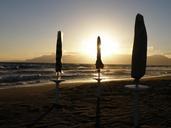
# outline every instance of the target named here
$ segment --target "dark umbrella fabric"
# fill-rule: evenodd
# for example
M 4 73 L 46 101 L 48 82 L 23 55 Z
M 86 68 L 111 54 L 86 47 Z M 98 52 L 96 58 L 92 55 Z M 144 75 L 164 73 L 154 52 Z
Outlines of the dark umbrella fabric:
M 56 48 L 56 72 L 61 72 L 62 68 L 62 64 L 61 60 L 62 56 L 62 42 L 61 31 L 58 31 L 57 43 Z
M 96 65 L 96 69 L 101 69 L 105 66 L 104 65 L 101 59 L 101 46 L 100 48 L 101 44 L 101 41 L 99 36 L 98 35 L 97 42 L 97 56 Z
M 136 79 L 134 80 L 139 80 L 140 78 L 144 76 L 146 68 L 147 51 L 147 34 L 144 22 L 144 19 L 142 15 L 141 14 L 137 14 L 135 24 L 135 28 L 134 33 L 135 33 L 134 37 L 134 41 L 132 55 L 132 67 L 131 76 Z

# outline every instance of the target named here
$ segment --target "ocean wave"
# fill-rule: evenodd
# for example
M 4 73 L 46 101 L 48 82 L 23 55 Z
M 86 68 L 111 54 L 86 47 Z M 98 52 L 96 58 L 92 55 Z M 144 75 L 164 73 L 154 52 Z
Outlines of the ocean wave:
M 27 81 L 31 80 L 40 79 L 41 78 L 41 74 L 38 74 L 34 75 L 9 75 L 1 77 L 0 82 L 0 83 L 9 82 L 7 83 L 14 82 L 23 81 Z
M 38 63 L 40 64 L 24 63 L 0 63 L 0 86 L 15 85 L 20 85 L 25 86 L 28 84 L 32 84 L 45 83 L 52 79 L 56 78 L 55 67 L 54 69 L 55 65 L 53 64 L 44 64 Z M 66 81 L 76 81 L 92 79 L 93 77 L 97 77 L 97 72 L 95 68 L 95 65 L 85 64 L 65 64 L 64 63 L 63 68 L 62 78 L 66 79 Z M 130 78 L 131 76 L 131 66 L 129 65 L 106 65 L 104 69 L 101 70 L 101 76 L 105 79 L 115 79 Z M 146 72 L 146 76 L 158 76 L 171 74 L 171 66 L 148 66 Z

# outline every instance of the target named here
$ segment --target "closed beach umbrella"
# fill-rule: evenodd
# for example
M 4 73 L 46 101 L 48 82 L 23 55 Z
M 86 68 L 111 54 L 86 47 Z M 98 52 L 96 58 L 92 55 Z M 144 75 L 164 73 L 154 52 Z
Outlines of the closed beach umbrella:
M 58 31 L 57 43 L 56 48 L 56 72 L 61 72 L 62 68 L 62 64 L 61 60 L 62 56 L 62 38 L 61 31 Z
M 100 70 L 101 69 L 105 66 L 104 65 L 102 62 L 101 57 L 101 41 L 99 36 L 98 35 L 97 42 L 97 56 L 96 65 L 96 69 Z
M 30 128 L 32 127 L 41 120 L 48 114 L 54 109 L 52 108 L 57 108 L 57 109 L 61 107 L 59 103 L 59 91 L 60 93 L 59 88 L 59 84 L 63 81 L 65 80 L 57 79 L 57 80 L 56 79 L 52 80 L 52 81 L 56 83 L 56 95 L 55 102 L 49 109 L 49 110 L 38 117 L 38 119 L 37 119 L 32 123 L 27 126 Z M 62 56 L 62 38 L 61 31 L 58 31 L 57 39 L 56 50 L 56 63 L 55 67 L 57 75 L 58 78 L 59 76 L 58 77 L 59 73 L 61 73 L 62 68 L 62 64 L 61 60 Z
M 147 51 L 147 34 L 144 22 L 143 16 L 141 14 L 137 14 L 135 24 L 135 28 L 134 33 L 135 33 L 134 37 L 134 41 L 132 55 L 132 65 L 131 76 L 136 79 L 134 80 L 139 80 L 140 78 L 144 76 L 146 68 Z
M 98 35 L 97 42 L 97 54 L 96 67 L 98 74 L 98 78 L 96 78 L 96 79 L 98 83 L 97 92 L 97 96 L 96 111 L 96 128 L 100 128 L 101 124 L 100 119 L 100 97 L 101 93 L 100 84 L 101 79 L 100 76 L 100 68 L 101 70 L 104 66 L 103 62 L 102 64 L 101 55 L 101 41 L 99 36 Z

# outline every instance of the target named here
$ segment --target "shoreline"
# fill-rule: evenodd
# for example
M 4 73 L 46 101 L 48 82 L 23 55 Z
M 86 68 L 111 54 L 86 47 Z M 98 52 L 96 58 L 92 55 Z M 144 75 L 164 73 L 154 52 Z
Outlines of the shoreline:
M 12 85 L 10 86 L 11 85 L 7 86 L 9 85 L 2 86 L 4 85 L 0 86 L 0 90 L 8 89 L 19 88 L 35 87 L 40 86 L 46 86 L 52 84 L 53 84 L 55 83 L 49 80 L 48 82 L 40 83 L 42 82 L 34 84 L 17 85 Z M 96 83 L 96 79 L 95 81 L 92 77 L 92 79 L 82 80 L 66 80 L 62 83 L 61 83 L 62 85 L 69 84 L 74 84 L 72 83 L 79 84 L 94 83 Z M 146 76 L 141 79 L 142 81 L 145 80 L 150 79 L 167 78 L 171 77 L 170 73 L 169 75 L 153 76 Z M 107 79 L 105 78 L 101 81 L 104 82 L 108 82 L 123 81 L 133 81 L 133 78 L 129 78 L 115 79 Z

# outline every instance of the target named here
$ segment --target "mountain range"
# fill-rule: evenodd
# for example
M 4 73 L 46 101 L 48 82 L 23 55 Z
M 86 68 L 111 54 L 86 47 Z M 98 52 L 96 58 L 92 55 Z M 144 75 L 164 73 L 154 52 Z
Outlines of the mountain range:
M 89 64 L 95 63 L 95 59 L 97 58 L 87 57 L 87 56 L 75 53 L 71 53 L 73 54 L 69 54 L 63 55 L 62 61 L 64 62 L 62 63 L 78 63 L 82 64 L 86 63 L 84 64 L 91 63 Z M 131 55 L 115 55 L 112 57 L 106 57 L 103 59 L 102 57 L 103 62 L 106 64 L 130 64 L 131 62 Z M 147 59 L 147 64 L 150 65 L 171 65 L 171 58 L 169 58 L 163 55 L 151 55 L 153 56 L 148 56 Z M 55 61 L 55 55 L 53 54 L 51 55 L 44 55 L 30 59 L 25 60 L 26 62 L 43 63 L 54 63 Z

